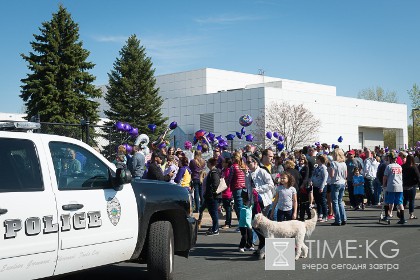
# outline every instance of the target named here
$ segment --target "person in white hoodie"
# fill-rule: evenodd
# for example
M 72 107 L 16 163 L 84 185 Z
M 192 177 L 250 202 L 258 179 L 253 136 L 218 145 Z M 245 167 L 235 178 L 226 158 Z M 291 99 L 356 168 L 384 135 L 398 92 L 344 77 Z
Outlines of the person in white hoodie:
M 249 155 L 246 162 L 248 169 L 246 172 L 245 180 L 245 184 L 247 191 L 249 199 L 253 205 L 252 218 L 254 217 L 259 208 L 263 214 L 268 215 L 267 211 L 269 210 L 272 203 L 275 188 L 274 183 L 270 174 L 264 169 L 259 166 L 259 159 L 254 155 Z M 259 250 L 265 246 L 265 239 L 263 235 L 257 230 L 256 232 L 259 240 L 259 245 L 257 253 L 259 259 L 264 259 L 264 253 Z M 258 201 L 255 205 L 254 193 L 254 189 L 258 194 Z
M 371 206 L 375 204 L 374 191 L 374 185 L 373 183 L 376 178 L 377 171 L 379 166 L 379 162 L 377 162 L 371 151 L 367 148 L 365 151 L 366 158 L 364 161 L 364 170 L 363 168 L 364 176 L 364 187 L 367 200 L 367 206 Z
M 274 183 L 270 174 L 263 168 L 259 167 L 259 163 L 257 157 L 252 155 L 247 158 L 247 165 L 249 169 L 246 174 L 245 180 L 245 184 L 248 192 L 248 194 L 252 194 L 253 188 L 257 191 L 261 209 L 264 212 L 263 210 L 272 204 L 273 196 L 275 189 Z M 251 196 L 250 199 L 252 201 Z

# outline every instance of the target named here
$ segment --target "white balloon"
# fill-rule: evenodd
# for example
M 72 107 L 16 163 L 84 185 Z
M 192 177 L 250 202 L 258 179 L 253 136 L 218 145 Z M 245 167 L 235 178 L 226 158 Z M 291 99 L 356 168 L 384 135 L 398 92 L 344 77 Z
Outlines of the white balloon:
M 148 146 L 149 142 L 149 137 L 145 134 L 140 134 L 136 139 L 134 143 L 134 145 L 141 145 L 139 146 L 143 149 Z

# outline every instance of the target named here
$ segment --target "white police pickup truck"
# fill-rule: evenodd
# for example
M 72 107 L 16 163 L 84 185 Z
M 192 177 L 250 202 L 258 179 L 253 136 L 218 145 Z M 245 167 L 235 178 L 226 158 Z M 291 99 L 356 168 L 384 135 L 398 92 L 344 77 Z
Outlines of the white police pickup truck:
M 81 141 L 61 136 L 32 133 L 4 131 L 5 130 L 26 130 L 31 127 L 31 123 L 0 124 L 0 232 L 0 280 L 34 279 L 48 277 L 124 261 L 145 262 L 153 279 L 171 279 L 173 275 L 173 264 L 174 254 L 187 257 L 190 250 L 195 244 L 197 236 L 196 220 L 191 215 L 191 200 L 185 189 L 169 183 L 145 180 L 131 181 L 131 174 L 126 170 L 118 169 L 95 150 Z

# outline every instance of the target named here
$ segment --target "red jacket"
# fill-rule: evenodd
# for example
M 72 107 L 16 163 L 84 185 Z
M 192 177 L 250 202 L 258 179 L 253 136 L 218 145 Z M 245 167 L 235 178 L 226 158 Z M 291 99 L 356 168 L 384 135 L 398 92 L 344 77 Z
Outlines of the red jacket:
M 230 180 L 228 180 L 229 185 L 232 191 L 245 188 L 245 176 L 244 172 L 240 169 L 238 164 L 236 163 L 234 163 L 231 168 L 232 175 L 231 173 L 230 176 Z

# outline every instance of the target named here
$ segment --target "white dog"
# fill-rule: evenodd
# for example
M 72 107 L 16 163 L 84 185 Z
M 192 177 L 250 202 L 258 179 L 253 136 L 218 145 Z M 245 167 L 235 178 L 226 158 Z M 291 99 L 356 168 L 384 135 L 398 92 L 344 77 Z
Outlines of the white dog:
M 312 218 L 303 222 L 302 221 L 294 220 L 279 222 L 273 221 L 261 214 L 256 214 L 252 223 L 253 228 L 257 229 L 265 238 L 295 238 L 296 242 L 296 254 L 295 259 L 298 260 L 301 255 L 301 251 L 303 251 L 302 257 L 306 259 L 308 252 L 308 248 L 304 242 L 305 234 L 309 237 L 314 230 L 317 222 L 317 216 L 316 211 L 312 210 Z M 265 247 L 260 248 L 260 259 L 264 258 L 265 252 Z

